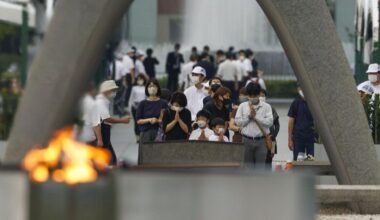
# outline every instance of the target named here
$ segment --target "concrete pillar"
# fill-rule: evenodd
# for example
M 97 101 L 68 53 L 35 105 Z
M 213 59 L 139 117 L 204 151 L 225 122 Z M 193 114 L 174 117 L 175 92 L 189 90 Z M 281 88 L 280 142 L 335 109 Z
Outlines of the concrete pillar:
M 55 131 L 61 128 L 71 121 L 81 95 L 85 90 L 95 70 L 107 40 L 113 32 L 114 27 L 118 23 L 130 4 L 133 0 L 66 0 L 57 2 L 55 14 L 50 24 L 42 45 L 30 69 L 27 86 L 19 105 L 5 154 L 4 163 L 19 163 L 29 149 L 36 145 L 45 145 Z
M 375 185 L 380 183 L 379 167 L 373 141 L 368 126 L 363 107 L 358 96 L 354 80 L 351 72 L 340 41 L 337 35 L 334 24 L 324 0 L 305 1 L 301 0 L 257 0 L 276 31 L 304 92 L 327 152 L 340 184 Z M 380 211 L 380 204 L 356 204 L 356 211 L 371 213 Z

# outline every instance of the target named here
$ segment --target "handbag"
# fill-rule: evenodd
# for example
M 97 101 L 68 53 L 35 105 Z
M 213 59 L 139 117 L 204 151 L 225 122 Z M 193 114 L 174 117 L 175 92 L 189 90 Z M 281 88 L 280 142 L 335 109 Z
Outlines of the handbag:
M 160 123 L 157 133 L 156 137 L 154 141 L 155 142 L 161 142 L 165 141 L 166 137 L 165 132 L 164 132 L 162 124 Z
M 273 144 L 272 139 L 272 135 L 268 134 L 266 134 L 265 130 L 263 128 L 257 120 L 255 120 L 256 123 L 258 127 L 264 136 L 265 137 L 265 141 L 267 149 L 272 152 Z

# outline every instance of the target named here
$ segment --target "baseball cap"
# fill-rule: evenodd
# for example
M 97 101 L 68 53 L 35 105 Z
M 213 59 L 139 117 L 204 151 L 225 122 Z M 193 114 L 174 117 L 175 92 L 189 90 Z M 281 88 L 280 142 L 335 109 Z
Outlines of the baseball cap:
M 206 72 L 205 69 L 199 66 L 196 66 L 192 71 L 192 73 L 199 74 L 203 74 L 201 75 L 206 76 Z
M 376 63 L 371 64 L 369 65 L 367 70 L 366 73 L 375 73 L 379 72 L 380 68 L 380 66 Z
M 114 80 L 107 80 L 103 82 L 100 86 L 100 93 L 103 93 L 111 90 L 118 89 L 118 87 L 115 82 Z

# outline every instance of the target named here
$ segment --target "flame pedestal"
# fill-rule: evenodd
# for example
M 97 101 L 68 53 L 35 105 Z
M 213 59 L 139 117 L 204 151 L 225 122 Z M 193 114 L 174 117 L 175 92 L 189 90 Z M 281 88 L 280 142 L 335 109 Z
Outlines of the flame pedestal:
M 90 219 L 93 220 L 111 220 L 116 219 L 116 209 L 115 188 L 114 179 L 111 175 L 100 177 L 96 182 L 69 186 L 63 183 L 58 183 L 50 181 L 45 183 L 30 183 L 30 203 L 29 212 L 30 220 L 82 220 Z

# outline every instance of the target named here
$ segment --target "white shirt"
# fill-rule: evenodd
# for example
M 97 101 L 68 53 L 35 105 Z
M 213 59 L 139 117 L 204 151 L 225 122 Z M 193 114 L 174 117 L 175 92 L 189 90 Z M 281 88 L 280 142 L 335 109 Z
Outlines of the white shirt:
M 132 88 L 129 102 L 132 104 L 130 105 L 136 109 L 138 108 L 139 103 L 145 99 L 146 99 L 145 88 L 145 86 L 141 86 L 137 85 L 135 86 L 132 87 Z
M 103 121 L 111 117 L 111 103 L 109 99 L 102 94 L 98 94 L 96 98 L 96 105 L 98 109 L 101 121 Z M 103 123 L 107 124 L 112 125 L 109 123 L 105 122 Z
M 120 60 L 116 60 L 115 65 L 115 81 L 122 79 L 126 74 L 127 72 L 124 66 L 122 61 Z
M 189 139 L 190 140 L 198 140 L 198 138 L 199 138 L 201 134 L 203 129 L 199 128 L 191 132 Z M 204 129 L 206 138 L 209 139 L 210 136 L 214 134 L 214 132 L 210 129 L 207 127 Z
M 196 63 L 192 61 L 190 61 L 182 66 L 181 75 L 180 73 L 179 82 L 181 86 L 184 82 L 184 88 L 186 89 L 190 87 L 191 83 L 190 78 L 193 68 L 193 67 Z
M 219 65 L 217 75 L 221 77 L 223 81 L 235 81 L 235 77 L 237 81 L 239 78 L 241 74 L 240 70 L 239 70 L 237 65 L 233 63 L 234 62 L 228 59 L 227 59 Z
M 247 76 L 248 74 L 248 72 L 252 72 L 253 70 L 252 63 L 250 59 L 246 58 L 242 61 L 242 62 L 244 66 L 246 73 Z
M 236 125 L 242 128 L 241 133 L 246 136 L 253 137 L 260 137 L 264 136 L 264 135 L 259 128 L 254 120 L 250 118 L 250 105 L 248 101 L 240 104 L 235 117 L 235 121 Z M 260 101 L 258 105 L 254 106 L 256 111 L 256 115 L 255 119 L 259 122 L 261 126 L 268 135 L 269 133 L 269 129 L 273 124 L 273 120 L 272 109 L 270 105 L 264 102 Z
M 90 142 L 96 140 L 96 137 L 93 128 L 97 126 L 101 123 L 100 119 L 100 115 L 94 98 L 88 94 L 86 94 L 81 103 L 82 117 L 83 123 L 83 127 L 79 136 L 79 140 L 85 142 Z
M 136 76 L 134 77 L 136 77 L 141 74 L 146 75 L 146 71 L 142 61 L 140 60 L 136 60 L 135 66 L 136 72 Z
M 135 68 L 134 63 L 132 59 L 132 58 L 127 55 L 124 55 L 123 58 L 123 65 L 125 69 L 126 74 L 131 73 L 131 69 Z
M 184 93 L 187 99 L 187 107 L 190 111 L 192 116 L 192 121 L 195 121 L 196 117 L 196 115 L 199 111 L 203 109 L 203 99 L 207 96 L 203 87 L 199 89 L 194 86 L 196 85 L 193 85 L 185 90 Z
M 377 86 L 373 85 L 370 81 L 366 81 L 364 82 L 363 82 L 357 86 L 357 89 L 365 92 L 372 95 L 373 93 L 380 94 L 380 85 L 375 85 Z
M 214 141 L 218 142 L 219 140 L 219 136 L 214 134 L 213 134 L 209 137 L 209 141 Z M 224 142 L 229 142 L 228 138 L 225 136 L 223 136 Z
M 238 73 L 238 81 L 241 81 L 244 76 L 246 76 L 246 72 L 244 64 L 238 60 L 234 60 L 233 62 L 237 67 L 239 72 Z

